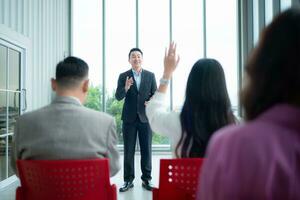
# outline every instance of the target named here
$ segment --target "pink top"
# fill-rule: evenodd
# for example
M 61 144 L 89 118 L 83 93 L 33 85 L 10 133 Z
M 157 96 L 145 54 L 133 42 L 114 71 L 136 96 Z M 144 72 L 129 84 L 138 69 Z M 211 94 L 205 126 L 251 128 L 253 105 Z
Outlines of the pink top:
M 210 142 L 207 153 L 207 158 L 204 164 L 201 175 L 201 188 L 199 185 L 200 194 L 198 194 L 197 199 L 208 200 L 231 199 L 229 200 L 242 199 L 268 200 L 278 199 L 291 200 L 300 199 L 300 108 L 284 104 L 280 104 L 273 107 L 252 121 L 243 125 L 237 126 L 230 126 L 220 130 L 214 135 Z

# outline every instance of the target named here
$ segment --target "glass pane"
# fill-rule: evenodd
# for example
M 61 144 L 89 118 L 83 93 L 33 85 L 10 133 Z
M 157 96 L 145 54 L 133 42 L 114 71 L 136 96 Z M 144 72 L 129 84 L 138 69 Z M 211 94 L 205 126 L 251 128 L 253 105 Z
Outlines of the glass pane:
M 273 15 L 273 0 L 266 0 L 265 3 L 265 18 L 266 26 L 272 21 Z
M 7 94 L 9 94 L 8 117 L 8 133 L 13 133 L 15 124 L 17 119 L 18 119 L 20 112 L 20 93 L 14 92 L 10 92 Z
M 120 144 L 124 142 L 121 133 L 121 115 L 123 103 L 122 101 L 117 101 L 114 96 L 117 86 L 117 82 L 119 74 L 128 70 L 132 67 L 130 65 L 128 62 L 128 54 L 131 48 L 135 47 L 135 18 L 135 1 L 131 0 L 110 0 L 106 2 L 106 64 L 105 68 L 106 74 L 106 111 L 115 117 L 117 124 L 117 129 L 119 141 Z
M 72 33 L 73 45 L 73 55 L 77 57 L 81 58 L 87 62 L 89 66 L 89 71 L 90 87 L 86 101 L 85 106 L 97 110 L 102 110 L 102 99 L 101 101 L 102 88 L 101 84 L 102 80 L 102 1 L 96 0 L 89 0 L 85 1 L 79 0 L 73 0 L 73 29 Z
M 1 181 L 7 178 L 6 175 L 7 166 L 6 153 L 6 137 L 0 137 L 0 181 Z
M 6 92 L 0 91 L 0 181 L 6 179 L 6 157 L 6 137 L 2 135 L 7 134 L 6 125 L 7 112 L 6 105 Z
M 5 46 L 1 45 L 0 46 L 0 89 L 6 89 L 6 69 L 7 67 L 6 68 L 7 62 L 7 48 Z
M 9 80 L 8 89 L 11 90 L 19 90 L 20 86 L 20 62 L 20 52 L 16 51 L 12 49 L 9 49 Z
M 8 163 L 7 161 L 8 165 L 8 177 L 9 177 L 15 174 L 12 168 L 10 162 L 11 164 L 11 156 L 12 142 L 12 138 L 13 136 L 11 135 L 9 136 L 8 137 Z
M 259 38 L 259 0 L 253 0 L 253 43 L 256 44 Z
M 139 2 L 140 14 L 139 18 L 140 24 L 140 47 L 144 54 L 144 63 L 143 68 L 151 71 L 156 75 L 157 84 L 159 83 L 159 79 L 162 77 L 163 71 L 163 60 L 165 49 L 168 45 L 169 41 L 169 1 L 153 0 L 152 1 L 146 0 L 140 0 Z M 169 144 L 168 139 L 159 135 L 154 134 L 153 139 L 153 144 Z M 154 9 L 156 14 L 153 14 Z M 155 23 L 152 22 L 155 21 Z
M 13 134 L 16 122 L 20 114 L 20 93 L 14 92 L 9 92 L 9 100 L 8 125 L 8 132 L 9 134 Z M 7 158 L 8 160 L 8 176 L 10 176 L 14 174 L 11 168 L 10 164 L 11 154 L 12 136 L 8 136 L 7 139 L 6 143 L 8 146 Z
M 6 118 L 7 114 L 6 99 L 6 92 L 2 91 L 0 91 L 0 136 L 4 134 L 6 134 Z M 0 142 L 1 145 L 1 141 Z M 1 140 L 1 137 L 0 139 Z
M 94 84 L 90 84 L 87 97 L 85 102 L 84 105 L 85 106 L 92 109 L 100 111 L 101 109 L 102 111 L 102 103 L 101 99 L 102 95 L 102 87 L 100 87 L 100 84 L 99 84 L 95 86 Z
M 207 56 L 218 60 L 224 68 L 228 92 L 230 97 L 233 108 L 235 110 L 237 109 L 238 101 L 238 90 L 237 57 L 237 5 L 237 1 L 235 0 L 222 1 L 214 0 L 207 1 Z M 218 17 L 216 17 L 216 13 L 218 13 Z
M 202 0 L 189 0 L 189 4 L 185 1 L 179 0 L 173 0 L 173 40 L 177 43 L 178 51 L 180 55 L 180 62 L 174 74 L 173 79 L 173 100 L 174 110 L 180 111 L 185 97 L 185 90 L 188 76 L 191 69 L 193 65 L 198 59 L 203 58 L 203 11 Z
M 291 7 L 292 3 L 291 0 L 281 0 L 280 3 L 280 7 L 281 11 L 283 11 Z

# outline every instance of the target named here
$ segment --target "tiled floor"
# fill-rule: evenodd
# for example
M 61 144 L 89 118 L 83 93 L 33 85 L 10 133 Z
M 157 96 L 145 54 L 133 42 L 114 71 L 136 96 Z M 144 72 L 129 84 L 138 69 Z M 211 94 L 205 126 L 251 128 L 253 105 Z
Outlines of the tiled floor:
M 141 174 L 140 165 L 140 155 L 137 154 L 135 157 L 135 175 L 134 188 L 133 188 L 128 191 L 124 193 L 121 193 L 117 192 L 118 198 L 118 200 L 151 200 L 152 198 L 152 192 L 150 192 L 141 187 L 141 183 L 142 183 L 140 178 Z M 158 154 L 158 156 L 157 153 L 152 156 L 152 178 L 153 176 L 152 183 L 156 186 L 158 186 L 159 176 L 159 160 L 162 158 L 171 158 L 171 154 Z M 0 199 L 3 200 L 14 200 L 15 198 L 15 189 L 18 185 L 18 183 L 14 184 L 11 185 L 11 186 L 4 189 L 0 190 Z M 122 168 L 118 174 L 111 178 L 111 183 L 112 183 L 116 184 L 119 189 L 123 184 L 123 170 Z M 123 156 L 121 156 L 121 162 L 123 162 Z

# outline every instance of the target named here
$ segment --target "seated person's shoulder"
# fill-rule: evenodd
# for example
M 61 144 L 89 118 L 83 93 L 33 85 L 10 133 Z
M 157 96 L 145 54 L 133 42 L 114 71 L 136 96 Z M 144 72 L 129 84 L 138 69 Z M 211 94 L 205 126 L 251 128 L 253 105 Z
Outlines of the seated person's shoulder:
M 83 106 L 83 111 L 88 117 L 92 117 L 98 119 L 104 120 L 111 121 L 114 119 L 111 115 L 104 112 L 99 111 L 84 107 Z
M 32 118 L 37 118 L 38 120 L 39 116 L 41 116 L 45 115 L 45 114 L 47 111 L 49 107 L 49 105 L 46 106 L 41 108 L 40 108 L 36 110 L 29 111 L 22 114 L 21 115 L 19 118 L 19 122 L 21 120 L 25 120 L 29 119 L 28 120 Z
M 269 148 L 269 142 L 270 137 L 268 137 L 268 133 L 265 133 L 264 130 L 268 130 L 268 127 L 262 129 L 260 124 L 254 121 L 255 122 L 250 122 L 243 124 L 235 125 L 231 125 L 223 128 L 217 131 L 212 137 L 210 141 L 210 148 L 220 151 L 225 152 L 232 154 L 240 154 L 242 149 L 244 153 L 251 154 L 257 154 L 261 153 L 262 149 L 266 149 Z
M 229 139 L 237 137 L 243 128 L 244 128 L 243 125 L 228 125 L 230 126 L 226 126 L 220 129 L 214 133 L 212 137 L 214 137 L 211 139 L 218 140 L 231 140 Z

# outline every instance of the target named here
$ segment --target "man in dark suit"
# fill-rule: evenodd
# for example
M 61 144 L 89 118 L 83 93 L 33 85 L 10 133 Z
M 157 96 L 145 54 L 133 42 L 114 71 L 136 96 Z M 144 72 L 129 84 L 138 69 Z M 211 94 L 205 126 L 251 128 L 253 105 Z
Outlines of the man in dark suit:
M 134 173 L 134 159 L 136 140 L 138 135 L 141 153 L 141 166 L 142 174 L 141 178 L 143 182 L 142 186 L 146 189 L 151 191 L 153 187 L 150 181 L 151 179 L 151 168 L 152 170 L 151 161 L 152 132 L 145 113 L 145 105 L 153 95 L 157 88 L 155 76 L 152 72 L 142 69 L 143 55 L 142 51 L 138 48 L 132 48 L 129 53 L 129 62 L 133 68 L 119 75 L 118 84 L 115 96 L 117 100 L 121 100 L 125 98 L 122 114 L 123 125 L 122 129 L 123 133 L 124 145 L 124 185 L 120 188 L 120 192 L 124 192 L 133 187 Z

